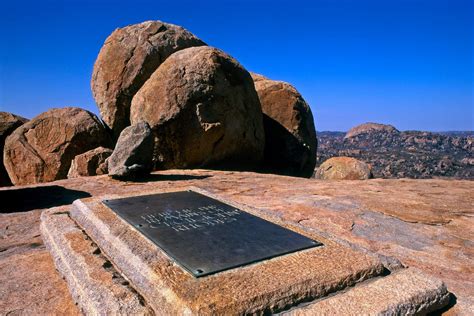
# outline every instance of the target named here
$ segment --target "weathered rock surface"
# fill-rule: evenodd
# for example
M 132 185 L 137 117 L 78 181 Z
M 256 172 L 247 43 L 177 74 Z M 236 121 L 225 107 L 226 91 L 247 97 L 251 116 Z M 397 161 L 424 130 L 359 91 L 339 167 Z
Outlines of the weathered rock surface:
M 264 145 L 264 136 L 260 103 L 250 75 L 234 58 L 215 48 L 205 46 L 184 49 L 171 55 L 153 74 L 133 98 L 131 109 L 131 122 L 147 121 L 152 128 L 155 136 L 155 148 L 154 157 L 157 169 L 181 168 L 207 166 L 255 167 L 262 160 Z
M 362 161 L 349 157 L 334 157 L 327 160 L 321 164 L 315 173 L 315 179 L 332 180 L 364 180 L 372 178 L 371 168 L 368 164 Z
M 11 185 L 11 182 L 3 164 L 3 150 L 6 137 L 9 135 L 17 128 L 28 121 L 27 119 L 7 112 L 0 112 L 0 186 Z
M 420 180 L 407 179 L 397 180 L 376 179 L 367 181 L 325 181 L 242 172 L 224 172 L 201 170 L 168 170 L 151 174 L 153 181 L 140 183 L 116 181 L 106 176 L 86 177 L 55 181 L 52 185 L 97 196 L 112 194 L 142 194 L 147 191 L 173 188 L 179 190 L 193 185 L 241 204 L 248 205 L 313 230 L 320 235 L 330 234 L 337 237 L 337 241 L 343 243 L 348 242 L 359 250 L 368 249 L 381 255 L 398 258 L 405 265 L 418 268 L 427 274 L 445 282 L 449 291 L 456 295 L 456 303 L 446 315 L 473 314 L 474 299 L 474 281 L 468 277 L 474 274 L 472 263 L 474 259 L 474 235 L 472 229 L 474 225 L 474 182 L 462 180 L 442 180 L 438 179 Z M 28 245 L 35 240 L 39 240 L 39 221 L 26 221 L 33 213 L 39 218 L 39 211 L 11 214 L 0 214 L 0 250 L 0 265 L 8 267 L 8 271 L 0 275 L 1 293 L 12 293 L 21 299 L 16 300 L 9 296 L 2 303 L 0 313 L 6 314 L 28 304 L 35 315 L 45 310 L 51 311 L 58 306 L 51 302 L 71 302 L 64 283 L 58 276 L 49 257 L 34 252 Z M 15 269 L 22 261 L 9 261 L 4 255 L 22 248 L 30 258 L 24 269 Z M 25 188 L 1 188 L 0 200 L 9 198 L 14 190 L 25 190 Z M 58 201 L 58 197 L 45 194 L 42 199 L 53 203 Z M 43 262 L 45 256 L 49 261 L 49 268 L 38 266 L 38 262 Z M 41 184 L 28 187 L 33 190 L 40 190 L 48 185 Z M 64 284 L 57 287 L 54 280 L 59 280 Z M 25 195 L 31 196 L 31 192 L 26 190 Z M 34 275 L 36 280 L 26 279 Z M 46 202 L 38 200 L 41 206 Z M 18 240 L 14 246 L 12 239 Z
M 129 119 L 130 103 L 134 95 L 149 77 L 168 56 L 177 51 L 188 47 L 206 45 L 202 41 L 182 27 L 158 21 L 149 21 L 117 29 L 106 39 L 95 63 L 91 83 L 92 91 L 102 117 L 105 122 L 113 131 L 115 137 L 117 138 L 122 130 L 130 124 Z
M 362 284 L 342 294 L 325 299 L 298 310 L 296 310 L 290 315 L 402 315 L 424 315 L 438 310 L 443 307 L 449 302 L 450 298 L 445 285 L 442 281 L 432 278 L 421 273 L 415 269 L 409 268 L 397 272 L 386 277 Z
M 437 133 L 414 131 L 393 132 L 381 130 L 372 130 L 344 139 L 345 132 L 318 132 L 319 141 L 318 148 L 318 164 L 332 157 L 347 156 L 355 158 L 370 164 L 375 178 L 418 178 L 451 177 L 465 179 L 474 179 L 474 163 L 470 163 L 474 155 L 474 135 L 467 133 Z
M 113 152 L 110 148 L 99 147 L 92 150 L 90 150 L 82 154 L 76 156 L 71 163 L 70 169 L 69 169 L 67 177 L 72 178 L 84 176 L 90 176 L 107 174 L 107 164 L 106 160 Z
M 99 146 L 110 146 L 110 139 L 103 125 L 94 114 L 80 108 L 68 107 L 59 109 L 52 109 L 39 115 L 18 128 L 6 139 L 4 151 L 4 164 L 13 184 L 18 185 L 52 181 L 66 178 L 72 160 L 79 154 Z
M 150 172 L 152 168 L 153 150 L 153 137 L 151 127 L 145 122 L 139 122 L 124 129 L 120 135 L 114 150 L 107 162 L 109 176 L 120 179 L 131 178 L 141 174 L 145 174 Z
M 265 166 L 274 172 L 289 175 L 308 177 L 312 176 L 316 162 L 317 142 L 313 116 L 310 108 L 301 95 L 293 86 L 285 82 L 271 80 L 260 75 L 252 73 L 252 75 L 262 108 L 265 134 L 265 151 L 264 156 Z
M 365 123 L 354 127 L 349 130 L 345 136 L 345 138 L 349 138 L 366 133 L 375 132 L 380 132 L 393 133 L 395 134 L 400 132 L 394 127 L 394 126 L 386 124 L 372 123 Z
M 39 229 L 41 211 L 6 214 L 0 214 L 0 315 L 81 315 L 70 295 L 67 284 L 62 280 L 56 269 L 49 253 L 46 249 L 41 238 Z

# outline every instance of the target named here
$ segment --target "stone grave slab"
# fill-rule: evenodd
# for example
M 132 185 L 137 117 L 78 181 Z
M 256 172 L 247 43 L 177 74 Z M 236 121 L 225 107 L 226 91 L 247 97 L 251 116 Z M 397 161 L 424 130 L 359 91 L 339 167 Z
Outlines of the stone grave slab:
M 232 206 L 202 194 L 190 190 L 174 192 L 146 195 L 102 201 L 104 204 L 153 242 L 185 269 L 196 277 L 200 277 L 293 252 L 322 245 L 321 243 Z
M 149 306 L 158 314 L 190 313 L 195 314 L 240 314 L 278 312 L 302 302 L 316 299 L 383 273 L 384 267 L 376 257 L 354 250 L 318 235 L 313 232 L 280 220 L 261 211 L 223 199 L 195 188 L 193 190 L 286 229 L 305 238 L 322 243 L 311 247 L 302 247 L 299 251 L 282 252 L 278 255 L 262 258 L 256 262 L 251 260 L 239 265 L 235 265 L 217 273 L 197 277 L 190 273 L 169 254 L 102 202 L 128 197 L 110 195 L 97 198 L 89 198 L 75 201 L 70 212 L 71 217 L 97 245 L 114 266 L 144 298 Z

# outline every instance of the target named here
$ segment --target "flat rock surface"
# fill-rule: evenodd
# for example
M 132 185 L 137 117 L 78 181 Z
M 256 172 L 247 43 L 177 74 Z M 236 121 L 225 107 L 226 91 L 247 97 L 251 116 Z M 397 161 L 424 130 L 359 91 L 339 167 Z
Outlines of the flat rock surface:
M 78 309 L 70 296 L 67 285 L 56 271 L 52 258 L 42 242 L 39 228 L 41 211 L 32 211 L 31 212 L 7 214 L 0 214 L 0 315 L 79 315 Z
M 444 281 L 449 289 L 456 297 L 456 304 L 447 313 L 473 314 L 474 299 L 474 269 L 472 265 L 474 258 L 474 182 L 459 180 L 384 180 L 380 179 L 361 181 L 325 181 L 241 172 L 226 172 L 199 170 L 170 170 L 153 174 L 141 182 L 122 182 L 103 176 L 62 180 L 47 184 L 56 188 L 52 201 L 47 193 L 25 206 L 23 202 L 34 192 L 44 190 L 46 184 L 19 188 L 0 188 L 0 201 L 7 201 L 9 213 L 18 208 L 22 213 L 0 214 L 0 266 L 8 271 L 1 274 L 2 291 L 13 294 L 0 295 L 0 314 L 23 308 L 17 303 L 22 301 L 24 310 L 28 305 L 39 313 L 48 310 L 62 311 L 64 307 L 72 304 L 66 286 L 54 269 L 52 261 L 46 254 L 39 237 L 39 212 L 33 209 L 71 203 L 73 197 L 96 196 L 111 194 L 131 194 L 172 187 L 176 190 L 192 185 L 237 202 L 268 212 L 285 220 L 297 223 L 314 229 L 322 234 L 327 233 L 340 239 L 381 254 L 398 258 L 405 265 L 418 268 L 428 274 Z M 21 256 L 37 256 L 39 261 L 32 261 L 27 275 L 17 267 L 21 259 L 13 260 L 13 253 L 21 250 Z M 27 279 L 35 274 L 39 279 L 33 283 Z M 37 241 L 41 246 L 35 248 L 27 245 Z M 38 264 L 42 260 L 49 262 L 47 266 Z M 51 291 L 46 289 L 56 283 Z M 57 302 L 56 309 L 52 302 Z M 15 200 L 10 199 L 15 194 Z

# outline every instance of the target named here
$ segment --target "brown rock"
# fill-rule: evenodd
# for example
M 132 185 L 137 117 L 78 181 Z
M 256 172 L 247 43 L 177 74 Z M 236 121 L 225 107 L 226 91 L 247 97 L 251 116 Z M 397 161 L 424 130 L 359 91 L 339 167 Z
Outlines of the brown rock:
M 110 148 L 99 147 L 92 150 L 90 150 L 82 154 L 76 156 L 72 162 L 67 176 L 68 178 L 72 178 L 84 176 L 91 176 L 98 175 L 107 174 L 107 165 L 106 160 L 113 152 Z
M 254 167 L 260 162 L 263 155 L 264 141 L 261 107 L 250 75 L 236 60 L 218 49 L 206 46 L 189 48 L 178 52 L 170 56 L 156 71 L 137 93 L 132 101 L 131 112 L 131 122 L 147 121 L 155 134 L 155 147 L 154 156 L 156 167 L 161 169 L 211 166 Z
M 366 163 L 350 157 L 333 157 L 323 162 L 317 170 L 315 174 L 315 178 L 319 179 L 328 180 L 363 180 L 367 179 L 372 178 L 371 167 Z
M 265 166 L 277 173 L 296 176 L 311 177 L 314 171 L 316 162 L 317 140 L 313 117 L 311 110 L 309 106 L 298 91 L 291 85 L 285 82 L 271 80 L 257 74 L 252 74 L 256 90 L 259 96 L 262 108 L 266 142 L 264 158 Z
M 39 115 L 17 129 L 6 139 L 4 151 L 4 164 L 12 182 L 16 185 L 51 181 L 66 178 L 72 160 L 77 155 L 99 146 L 110 146 L 110 139 L 103 125 L 94 114 L 79 108 L 68 107 L 60 109 L 52 109 Z
M 394 126 L 385 124 L 373 123 L 366 123 L 354 127 L 350 129 L 347 133 L 344 138 L 346 139 L 349 138 L 354 137 L 361 134 L 371 132 L 382 132 L 395 133 L 399 133 L 399 132 Z
M 95 63 L 91 83 L 92 91 L 102 117 L 105 122 L 113 131 L 115 138 L 119 136 L 121 130 L 130 124 L 129 119 L 130 103 L 134 95 L 149 77 L 168 56 L 177 51 L 188 47 L 205 45 L 206 44 L 182 27 L 158 21 L 149 21 L 117 29 L 106 39 Z
M 39 228 L 41 211 L 36 211 L 7 214 L 0 214 L 0 315 L 81 315 L 69 293 L 67 285 L 56 271 L 54 264 L 42 241 Z
M 6 137 L 12 133 L 15 129 L 28 121 L 27 119 L 7 112 L 0 112 L 0 186 L 6 186 L 12 184 L 6 171 L 3 164 L 3 150 Z

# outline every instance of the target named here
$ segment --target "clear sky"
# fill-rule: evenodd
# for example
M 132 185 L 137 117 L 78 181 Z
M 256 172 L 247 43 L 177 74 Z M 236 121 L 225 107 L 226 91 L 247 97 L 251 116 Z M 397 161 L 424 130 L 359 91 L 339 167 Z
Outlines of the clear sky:
M 444 130 L 474 130 L 473 34 L 474 0 L 362 0 L 210 1 L 181 1 L 177 0 L 157 1 L 31 1 L 7 0 L 0 3 L 0 111 L 7 111 L 31 118 L 52 107 L 78 106 L 98 113 L 90 88 L 90 78 L 94 61 L 105 39 L 115 28 L 148 20 L 160 20 L 184 26 L 210 45 L 220 48 L 236 58 L 249 70 L 292 83 L 302 94 L 312 108 L 317 130 L 346 130 L 357 124 L 370 121 L 392 124 L 403 130 L 411 129 L 439 131 Z

